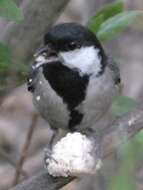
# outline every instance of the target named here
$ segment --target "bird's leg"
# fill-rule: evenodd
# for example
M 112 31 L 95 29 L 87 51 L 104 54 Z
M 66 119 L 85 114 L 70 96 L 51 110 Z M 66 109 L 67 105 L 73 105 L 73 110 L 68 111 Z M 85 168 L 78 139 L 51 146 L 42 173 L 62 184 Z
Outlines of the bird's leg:
M 58 129 L 53 129 L 53 133 L 49 142 L 46 148 L 44 149 L 45 153 L 45 159 L 48 158 L 50 158 L 52 153 L 52 148 L 55 140 L 58 133 Z
M 75 132 L 78 132 L 82 134 L 88 136 L 86 137 L 91 137 L 91 138 L 95 136 L 96 136 L 95 133 L 95 132 L 92 128 L 88 127 L 90 128 L 80 129 L 76 129 Z
M 45 168 L 47 168 L 48 162 L 48 161 L 52 159 L 53 161 L 54 159 L 52 157 L 52 148 L 55 141 L 56 137 L 58 134 L 58 129 L 55 129 L 54 127 L 53 132 L 53 133 L 50 140 L 48 145 L 47 146 L 44 150 L 44 160 Z
M 58 129 L 53 129 L 53 133 L 48 146 L 49 149 L 52 150 L 52 146 L 53 146 L 55 140 L 58 133 Z
M 51 128 L 53 129 L 53 134 L 50 140 L 49 144 L 49 148 L 52 150 L 53 145 L 55 144 L 69 132 L 69 130 L 68 132 L 65 128 L 65 130 L 58 128 L 53 128 L 55 129 Z
M 44 151 L 44 160 L 45 168 L 47 168 L 49 163 L 49 160 L 53 160 L 56 164 L 57 162 L 52 156 L 52 150 L 48 148 L 45 148 Z

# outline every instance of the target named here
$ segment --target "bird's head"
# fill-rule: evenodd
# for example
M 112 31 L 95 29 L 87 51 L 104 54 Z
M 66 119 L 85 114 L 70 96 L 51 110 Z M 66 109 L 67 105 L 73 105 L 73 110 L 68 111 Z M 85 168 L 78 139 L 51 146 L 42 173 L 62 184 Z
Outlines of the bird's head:
M 101 73 L 104 69 L 105 63 L 104 58 L 105 60 L 105 55 L 101 45 L 97 38 L 96 37 L 90 30 L 85 27 L 78 24 L 72 23 L 62 23 L 64 24 L 59 24 L 51 28 L 45 36 L 44 39 L 44 46 L 37 51 L 35 55 L 35 63 L 32 68 L 38 68 L 46 64 L 51 64 L 54 62 L 59 62 L 71 69 L 79 71 L 81 75 L 86 74 L 91 74 L 93 73 L 97 75 L 97 74 Z

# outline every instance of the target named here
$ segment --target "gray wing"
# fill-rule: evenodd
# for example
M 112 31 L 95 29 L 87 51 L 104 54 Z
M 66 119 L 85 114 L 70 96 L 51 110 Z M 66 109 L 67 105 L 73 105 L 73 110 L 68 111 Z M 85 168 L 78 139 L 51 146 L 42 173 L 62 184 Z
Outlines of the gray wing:
M 117 64 L 114 60 L 109 54 L 108 56 L 108 66 L 112 72 L 113 74 L 113 78 L 115 82 L 116 85 L 120 85 L 121 83 L 120 72 L 119 68 Z

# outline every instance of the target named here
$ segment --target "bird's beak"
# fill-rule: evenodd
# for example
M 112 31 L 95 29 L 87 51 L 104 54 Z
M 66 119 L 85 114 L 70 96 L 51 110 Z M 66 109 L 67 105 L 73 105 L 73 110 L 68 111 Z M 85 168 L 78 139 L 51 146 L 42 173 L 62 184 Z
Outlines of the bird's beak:
M 42 47 L 36 51 L 36 53 L 34 55 L 35 59 L 33 65 L 32 63 L 32 68 L 34 69 L 38 69 L 40 67 L 45 64 L 48 64 L 59 61 L 59 57 L 57 55 L 56 51 L 49 47 L 49 46 L 46 46 Z
M 34 57 L 37 57 L 43 54 L 44 53 L 48 54 L 47 55 L 47 57 L 49 57 L 55 55 L 56 57 L 56 51 L 51 48 L 47 45 L 44 46 L 38 49 L 34 55 Z

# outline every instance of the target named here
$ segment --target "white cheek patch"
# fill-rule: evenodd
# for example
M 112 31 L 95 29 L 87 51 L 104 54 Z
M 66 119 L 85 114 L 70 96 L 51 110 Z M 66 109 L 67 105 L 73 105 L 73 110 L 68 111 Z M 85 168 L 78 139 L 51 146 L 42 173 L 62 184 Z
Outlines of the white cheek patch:
M 62 52 L 58 55 L 63 59 L 63 64 L 67 66 L 72 69 L 77 69 L 81 71 L 81 74 L 91 74 L 93 71 L 96 75 L 97 74 L 101 71 L 101 57 L 99 55 L 99 50 L 92 46 L 88 47 L 85 47 L 71 51 L 67 52 Z

